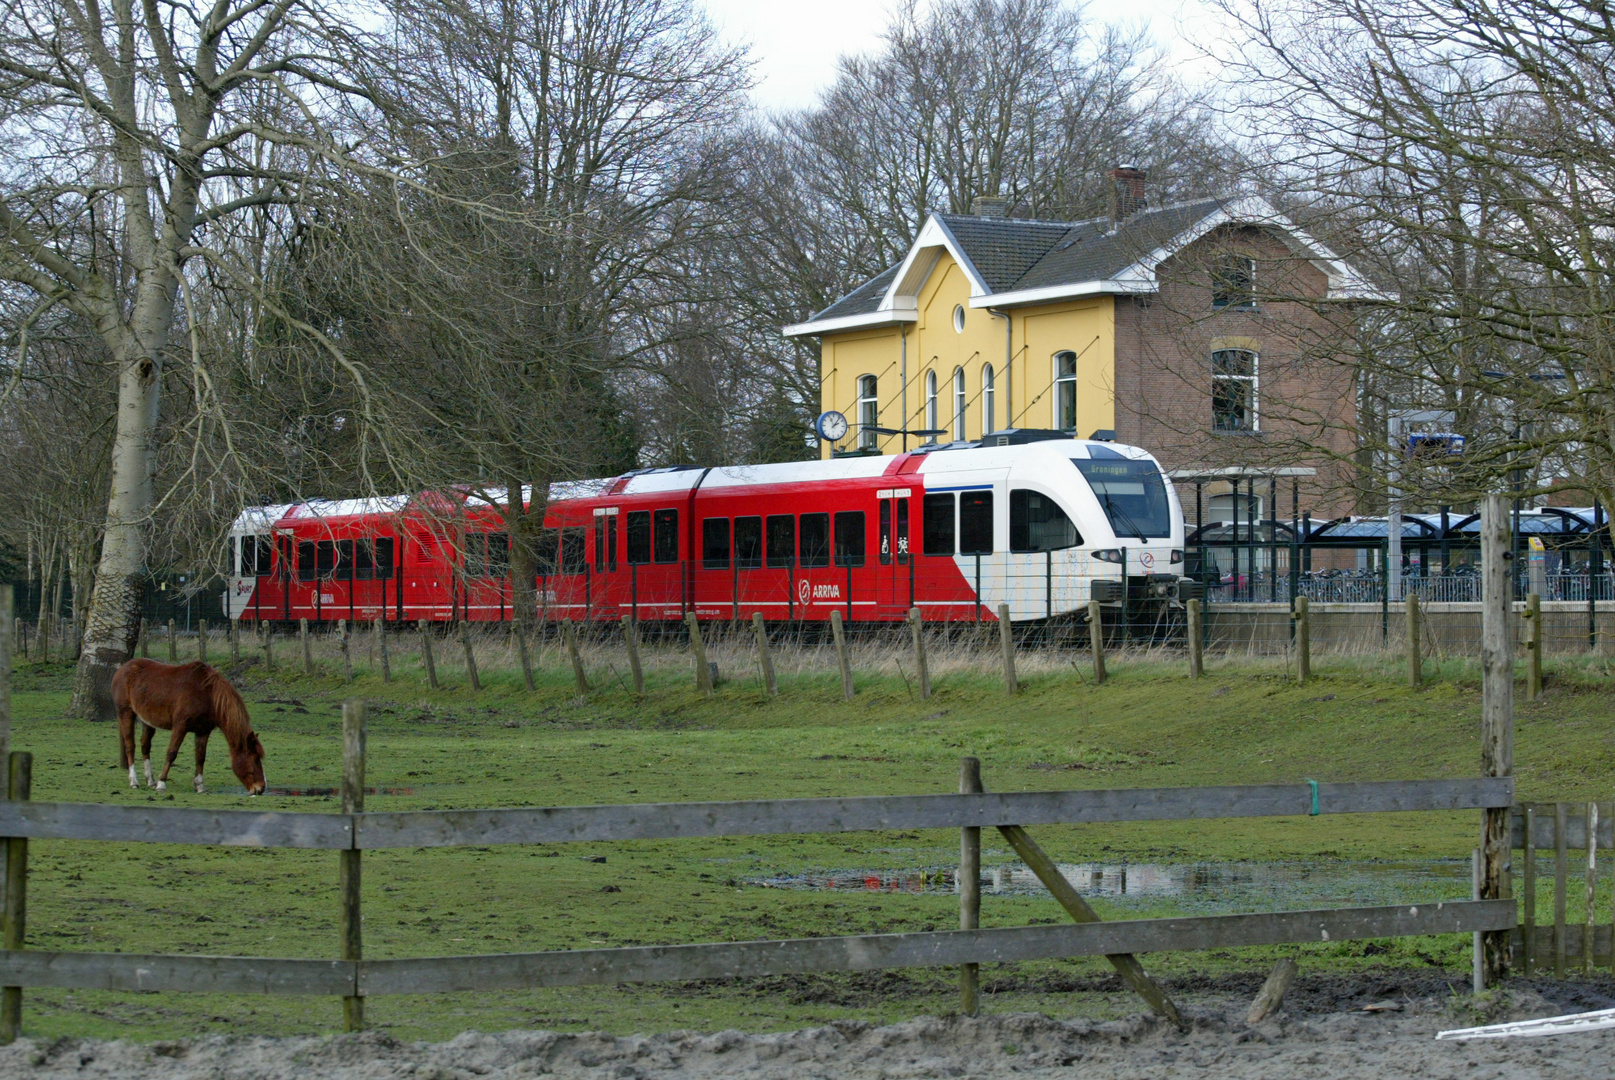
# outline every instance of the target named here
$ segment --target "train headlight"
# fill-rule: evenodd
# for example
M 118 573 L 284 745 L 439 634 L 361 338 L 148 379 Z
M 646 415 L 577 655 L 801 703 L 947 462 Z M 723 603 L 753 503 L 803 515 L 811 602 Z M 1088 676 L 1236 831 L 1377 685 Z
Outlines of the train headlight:
M 1184 558 L 1184 553 L 1182 549 L 1172 549 L 1170 553 L 1170 564 L 1179 564 L 1183 562 Z
M 1119 549 L 1099 549 L 1092 553 L 1095 558 L 1109 563 L 1120 564 L 1123 562 L 1123 552 Z

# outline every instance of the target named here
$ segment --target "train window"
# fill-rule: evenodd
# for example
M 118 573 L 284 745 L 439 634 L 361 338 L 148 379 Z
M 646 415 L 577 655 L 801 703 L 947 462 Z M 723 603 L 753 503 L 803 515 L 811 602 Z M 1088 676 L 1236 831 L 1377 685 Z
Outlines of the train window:
M 770 515 L 766 521 L 766 562 L 768 567 L 789 567 L 794 564 L 795 554 L 795 518 L 791 515 Z
M 261 577 L 270 575 L 272 560 L 272 545 L 269 535 L 253 535 L 241 537 L 241 553 L 242 557 L 241 576 Z
M 508 575 L 509 557 L 509 535 L 502 532 L 489 533 L 471 533 L 466 536 L 465 563 L 465 572 L 468 577 L 487 578 L 502 578 Z
M 334 578 L 349 580 L 353 580 L 354 572 L 354 549 L 355 541 L 347 539 L 335 542 L 336 558 L 332 571 Z
M 799 522 L 799 533 L 801 564 L 804 568 L 818 568 L 830 566 L 830 519 L 827 513 L 801 514 Z
M 540 531 L 535 552 L 536 573 L 542 577 L 555 573 L 557 566 L 557 558 L 559 551 L 559 534 L 557 530 L 547 528 Z
M 635 565 L 651 563 L 652 542 L 651 515 L 649 511 L 634 511 L 628 513 L 626 529 L 627 563 Z
M 763 530 L 761 517 L 737 517 L 734 521 L 734 555 L 737 566 L 742 569 L 760 568 L 763 564 Z
M 311 541 L 300 541 L 297 546 L 298 554 L 297 564 L 298 580 L 303 581 L 313 581 L 317 577 L 315 551 L 316 545 Z
M 578 574 L 586 571 L 586 555 L 587 531 L 583 528 L 566 528 L 561 531 L 560 558 L 560 573 L 565 574 Z
M 891 499 L 887 498 L 882 498 L 879 503 L 879 541 L 878 548 L 879 560 L 882 565 L 886 565 L 891 562 L 892 554 L 892 539 L 891 535 L 892 521 Z
M 332 540 L 317 541 L 315 563 L 317 576 L 321 578 L 329 578 L 333 573 L 336 567 L 336 546 Z
M 395 560 L 395 539 L 390 537 L 377 538 L 369 543 L 373 545 L 373 575 L 375 579 L 389 579 L 394 576 Z
M 354 542 L 353 551 L 353 578 L 360 580 L 373 580 L 375 576 L 373 542 L 368 539 L 361 539 Z
M 653 512 L 654 560 L 658 563 L 675 563 L 679 562 L 678 509 L 661 509 Z
M 702 537 L 702 566 L 706 569 L 728 569 L 730 561 L 730 523 L 728 518 L 708 518 L 703 520 Z
M 616 571 L 618 561 L 617 538 L 617 514 L 598 515 L 594 519 L 595 553 L 595 571 Z
M 1015 552 L 1040 552 L 1058 550 L 1080 545 L 1083 541 L 1075 526 L 1060 506 L 1049 496 L 1040 492 L 1017 488 L 1010 493 L 1010 551 Z
M 905 565 L 909 562 L 910 549 L 909 535 L 909 499 L 900 497 L 897 501 L 897 522 L 895 547 L 898 564 Z
M 993 550 L 993 493 L 989 490 L 960 492 L 959 535 L 959 554 L 990 554 Z
M 923 553 L 930 555 L 952 556 L 955 552 L 955 495 L 951 493 L 924 495 L 922 508 Z
M 835 562 L 837 566 L 846 566 L 857 567 L 865 564 L 865 514 L 861 511 L 855 512 L 838 512 L 835 516 Z

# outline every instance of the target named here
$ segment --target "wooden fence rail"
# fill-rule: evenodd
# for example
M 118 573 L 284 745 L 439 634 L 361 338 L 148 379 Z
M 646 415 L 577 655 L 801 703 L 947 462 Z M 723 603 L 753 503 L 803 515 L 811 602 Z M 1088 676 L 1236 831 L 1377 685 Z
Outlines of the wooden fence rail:
M 131 991 L 177 991 L 362 996 L 767 976 L 796 973 L 1007 962 L 1063 957 L 1173 951 L 1510 929 L 1516 924 L 1512 901 L 1458 901 L 1431 904 L 838 937 L 357 961 L 0 950 L 0 980 L 24 987 L 88 988 Z
M 795 834 L 856 831 L 1309 815 L 1313 810 L 1313 788 L 1307 783 L 1190 788 L 1153 788 L 634 804 L 541 808 L 381 812 L 340 814 L 46 802 L 0 803 L 0 836 L 340 850 Z M 1317 784 L 1317 814 L 1474 810 L 1511 806 L 1514 780 L 1505 778 Z

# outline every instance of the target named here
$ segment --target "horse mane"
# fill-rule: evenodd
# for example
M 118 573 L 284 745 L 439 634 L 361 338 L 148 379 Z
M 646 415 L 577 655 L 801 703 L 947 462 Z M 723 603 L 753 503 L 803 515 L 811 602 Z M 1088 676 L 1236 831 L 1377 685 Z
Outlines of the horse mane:
M 251 733 L 250 719 L 243 699 L 232 683 L 216 669 L 210 667 L 205 670 L 203 682 L 209 694 L 214 721 L 223 732 L 231 747 L 239 746 Z

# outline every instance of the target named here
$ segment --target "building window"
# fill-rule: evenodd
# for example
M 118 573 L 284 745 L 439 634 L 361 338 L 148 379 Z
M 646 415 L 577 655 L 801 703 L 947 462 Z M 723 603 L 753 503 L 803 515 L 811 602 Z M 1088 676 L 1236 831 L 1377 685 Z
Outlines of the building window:
M 1255 306 L 1254 282 L 1255 272 L 1255 261 L 1249 257 L 1233 255 L 1220 258 L 1212 271 L 1212 306 L 1217 309 L 1232 308 L 1239 310 L 1252 310 Z
M 933 370 L 927 373 L 925 385 L 926 402 L 925 407 L 925 425 L 928 430 L 937 431 L 939 426 L 938 385 L 936 372 Z M 929 436 L 929 442 L 936 443 L 936 436 Z
M 962 305 L 956 305 L 953 311 L 953 327 L 957 333 L 963 333 L 965 326 L 965 311 Z
M 1061 430 L 1074 432 L 1076 428 L 1076 353 L 1069 351 L 1063 351 L 1055 354 L 1055 393 L 1054 397 L 1055 427 Z
M 873 430 L 879 423 L 879 414 L 877 377 L 869 375 L 859 377 L 858 384 L 859 447 L 863 449 L 876 449 L 878 445 L 878 434 Z
M 953 438 L 957 441 L 963 441 L 966 437 L 966 420 L 967 398 L 965 375 L 962 368 L 956 368 L 953 379 L 954 395 L 953 424 L 954 431 Z
M 996 430 L 994 417 L 995 409 L 995 380 L 993 366 L 988 364 L 983 366 L 982 373 L 982 435 L 986 436 Z
M 1232 349 L 1212 352 L 1212 384 L 1213 430 L 1225 432 L 1253 432 L 1258 430 L 1257 393 L 1257 354 L 1248 350 Z

